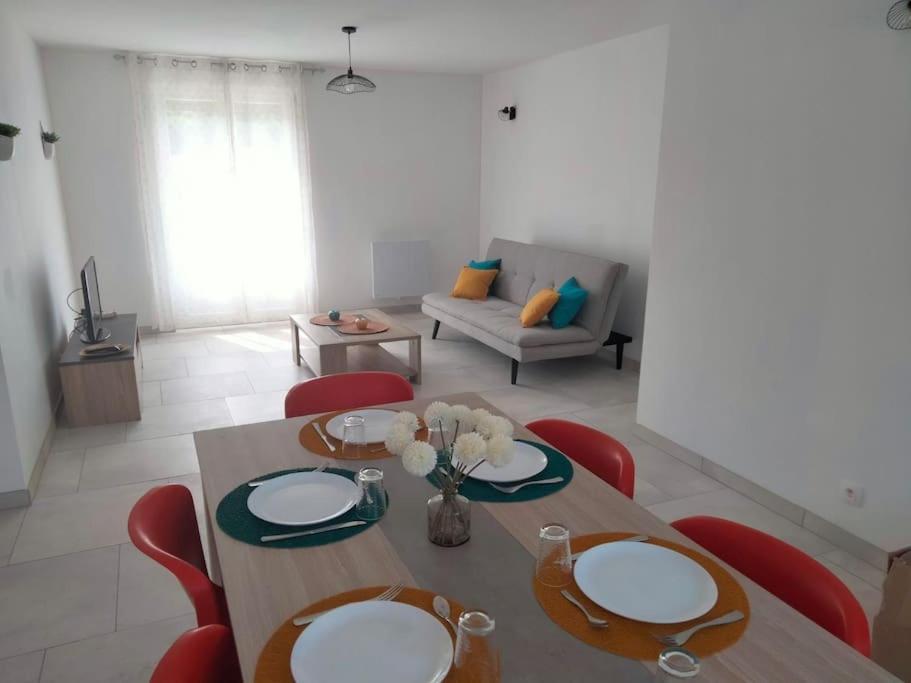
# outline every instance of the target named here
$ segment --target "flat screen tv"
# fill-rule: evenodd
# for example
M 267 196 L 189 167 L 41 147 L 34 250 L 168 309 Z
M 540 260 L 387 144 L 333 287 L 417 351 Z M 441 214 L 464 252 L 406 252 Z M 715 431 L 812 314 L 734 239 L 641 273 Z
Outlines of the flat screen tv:
M 102 313 L 97 273 L 94 258 L 90 257 L 81 271 L 81 283 L 83 294 L 83 314 L 82 318 L 83 324 L 80 337 L 84 343 L 97 343 L 110 337 L 110 331 L 101 327 Z

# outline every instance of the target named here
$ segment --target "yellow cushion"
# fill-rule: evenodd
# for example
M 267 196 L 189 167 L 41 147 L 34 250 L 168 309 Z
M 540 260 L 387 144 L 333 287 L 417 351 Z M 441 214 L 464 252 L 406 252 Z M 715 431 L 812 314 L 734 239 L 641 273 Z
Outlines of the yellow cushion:
M 519 318 L 523 327 L 532 327 L 542 320 L 550 311 L 559 300 L 559 295 L 557 291 L 551 288 L 547 288 L 540 291 L 529 300 L 521 312 Z
M 465 266 L 461 268 L 460 273 L 451 293 L 452 297 L 477 300 L 483 300 L 487 298 L 488 291 L 499 271 L 494 269 L 488 270 L 480 270 Z

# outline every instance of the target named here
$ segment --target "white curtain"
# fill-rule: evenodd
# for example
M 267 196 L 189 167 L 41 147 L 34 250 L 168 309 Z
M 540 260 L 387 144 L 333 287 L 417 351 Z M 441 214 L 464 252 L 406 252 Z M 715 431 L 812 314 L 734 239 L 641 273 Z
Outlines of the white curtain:
M 316 287 L 313 227 L 303 89 L 300 70 L 292 65 L 255 65 L 228 61 L 153 59 L 131 55 L 127 57 L 133 92 L 144 221 L 160 330 L 201 326 L 279 320 L 291 313 L 316 310 Z

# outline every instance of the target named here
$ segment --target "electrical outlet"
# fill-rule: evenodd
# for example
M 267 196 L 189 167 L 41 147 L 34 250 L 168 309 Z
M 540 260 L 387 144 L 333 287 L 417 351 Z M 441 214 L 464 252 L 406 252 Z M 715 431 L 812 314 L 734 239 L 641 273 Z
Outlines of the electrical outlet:
M 864 497 L 864 488 L 853 482 L 849 481 L 842 481 L 842 493 L 844 502 L 855 507 L 860 507 L 863 505 Z

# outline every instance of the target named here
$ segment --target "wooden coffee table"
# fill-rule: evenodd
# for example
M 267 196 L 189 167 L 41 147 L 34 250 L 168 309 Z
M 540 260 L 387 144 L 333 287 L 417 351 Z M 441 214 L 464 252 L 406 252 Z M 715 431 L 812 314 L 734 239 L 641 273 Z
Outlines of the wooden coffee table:
M 375 370 L 394 372 L 403 375 L 415 384 L 421 384 L 421 334 L 395 321 L 378 309 L 365 309 L 354 311 L 344 310 L 345 314 L 360 313 L 369 318 L 390 325 L 386 332 L 366 335 L 349 335 L 338 332 L 334 327 L 311 324 L 310 319 L 316 314 L 294 314 L 289 317 L 292 335 L 292 359 L 298 366 L 303 361 L 318 376 L 354 371 Z M 410 345 L 408 366 L 380 345 L 384 343 L 406 341 Z

